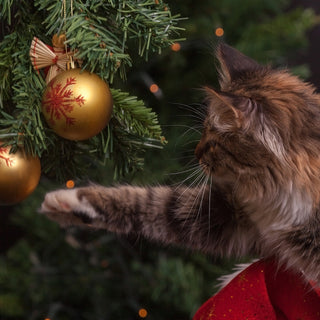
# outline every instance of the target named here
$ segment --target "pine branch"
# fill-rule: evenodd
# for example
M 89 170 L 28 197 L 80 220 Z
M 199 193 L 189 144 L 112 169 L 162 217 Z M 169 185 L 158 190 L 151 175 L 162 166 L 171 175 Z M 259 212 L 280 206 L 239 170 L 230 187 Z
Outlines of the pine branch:
M 10 26 L 11 22 L 11 9 L 13 1 L 14 0 L 3 0 L 2 3 L 2 7 L 0 11 L 1 18 L 7 20 L 7 22 Z
M 9 100 L 11 95 L 11 87 L 10 87 L 12 79 L 12 67 L 13 65 L 12 56 L 14 52 L 14 48 L 17 44 L 18 40 L 17 34 L 18 33 L 14 32 L 9 35 L 8 34 L 0 44 L 0 108 L 5 109 L 5 102 Z
M 90 5 L 77 0 L 73 0 L 73 9 L 71 13 L 70 3 L 67 9 L 66 20 L 63 14 L 62 2 L 57 2 L 53 0 L 36 0 L 36 5 L 47 12 L 47 17 L 44 22 L 47 27 L 47 34 L 53 34 L 56 30 L 66 32 L 68 45 L 73 49 L 78 51 L 77 57 L 84 61 L 83 67 L 97 73 L 112 84 L 115 74 L 119 71 L 121 79 L 126 79 L 126 69 L 132 65 L 131 57 L 128 52 L 128 40 L 138 40 L 138 52 L 140 56 L 148 57 L 149 51 L 160 53 L 162 48 L 168 46 L 177 40 L 172 37 L 183 29 L 176 26 L 180 19 L 178 15 L 172 16 L 167 6 L 160 1 L 158 5 L 153 1 L 148 0 L 143 2 L 131 1 L 90 1 Z
M 62 1 L 51 0 L 19 1 L 5 0 L 5 4 L 1 11 L 8 23 L 12 22 L 9 33 L 0 43 L 0 139 L 12 147 L 13 152 L 22 144 L 26 151 L 41 157 L 42 171 L 60 181 L 70 178 L 85 175 L 89 166 L 99 161 L 111 160 L 114 164 L 116 176 L 142 167 L 144 150 L 150 147 L 161 147 L 161 131 L 156 114 L 144 106 L 143 102 L 116 89 L 111 89 L 114 102 L 114 114 L 108 127 L 94 138 L 81 142 L 67 141 L 57 136 L 46 124 L 41 112 L 42 95 L 46 85 L 42 77 L 43 71 L 39 74 L 33 70 L 29 56 L 29 51 L 32 38 L 36 36 L 46 43 L 50 44 L 50 39 L 54 33 L 66 32 L 68 46 L 76 52 L 78 58 L 83 61 L 82 67 L 101 76 L 105 80 L 111 83 L 116 75 L 125 80 L 127 69 L 133 64 L 129 51 L 134 52 L 133 48 L 137 48 L 138 53 L 146 58 L 149 51 L 160 52 L 161 48 L 167 46 L 175 40 L 170 38 L 180 30 L 176 25 L 180 19 L 176 16 L 171 16 L 170 10 L 160 0 L 158 5 L 152 1 L 89 1 L 73 0 L 73 9 L 70 1 L 66 1 L 67 5 L 65 15 Z M 138 47 L 131 41 L 136 39 L 140 42 Z
M 121 91 L 112 89 L 111 90 L 114 102 L 115 113 L 115 117 L 124 129 L 126 131 L 144 137 L 148 137 L 160 140 L 161 138 L 161 128 L 159 124 L 157 119 L 157 115 L 144 105 L 143 101 L 139 100 L 135 97 Z
M 165 139 L 161 135 L 161 129 L 156 114 L 150 108 L 146 108 L 143 102 L 125 92 L 119 90 L 111 89 L 114 103 L 114 115 L 109 126 L 97 136 L 90 140 L 91 145 L 90 149 L 95 151 L 99 158 L 104 158 L 106 160 L 112 160 L 114 164 L 114 178 L 116 179 L 130 172 L 143 169 L 144 160 L 144 153 L 147 148 L 162 148 Z

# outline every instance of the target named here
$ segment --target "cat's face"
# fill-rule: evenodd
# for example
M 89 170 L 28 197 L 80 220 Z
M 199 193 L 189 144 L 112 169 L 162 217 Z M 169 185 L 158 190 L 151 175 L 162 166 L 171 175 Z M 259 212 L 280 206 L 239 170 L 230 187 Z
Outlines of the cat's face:
M 206 88 L 208 109 L 202 137 L 195 152 L 204 170 L 218 181 L 228 181 L 233 182 L 240 179 L 253 179 L 260 180 L 260 184 L 280 184 L 291 179 L 304 185 L 320 168 L 318 153 L 320 149 L 320 124 L 319 97 L 315 94 L 312 86 L 303 82 L 285 71 L 278 71 L 261 65 L 232 48 L 225 45 L 220 45 L 217 50 L 217 56 L 221 66 L 220 77 L 221 91 Z

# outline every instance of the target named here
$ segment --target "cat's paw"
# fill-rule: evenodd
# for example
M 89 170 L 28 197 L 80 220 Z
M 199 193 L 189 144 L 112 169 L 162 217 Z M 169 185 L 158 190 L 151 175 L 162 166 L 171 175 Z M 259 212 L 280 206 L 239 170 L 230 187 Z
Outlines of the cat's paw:
M 93 208 L 83 196 L 80 200 L 77 193 L 77 189 L 73 189 L 71 190 L 59 190 L 47 193 L 43 202 L 39 210 L 40 213 L 45 214 L 48 218 L 57 222 L 62 226 L 77 225 L 90 225 L 97 218 L 97 214 Z

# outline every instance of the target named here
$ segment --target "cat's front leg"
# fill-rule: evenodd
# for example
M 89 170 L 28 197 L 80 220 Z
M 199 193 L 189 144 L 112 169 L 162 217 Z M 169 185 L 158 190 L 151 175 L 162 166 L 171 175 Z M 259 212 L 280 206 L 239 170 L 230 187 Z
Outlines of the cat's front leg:
M 148 187 L 122 186 L 114 187 L 91 186 L 72 190 L 60 190 L 48 193 L 41 207 L 40 211 L 63 226 L 72 225 L 87 225 L 97 228 L 102 228 L 118 234 L 130 234 L 167 244 L 175 244 L 213 254 L 232 254 L 243 255 L 255 248 L 257 237 L 255 229 L 249 221 L 238 218 L 234 213 L 234 208 L 219 190 L 206 188 L 192 188 L 184 187 L 174 188 L 166 186 Z
M 58 223 L 63 227 L 74 225 L 83 226 L 81 225 L 89 226 L 100 227 L 104 224 L 102 220 L 88 201 L 84 197 L 80 198 L 78 194 L 79 189 L 65 190 L 59 190 L 47 193 L 39 211 L 39 212 L 44 214 L 50 219 Z
M 89 226 L 106 229 L 113 232 L 123 234 L 136 234 L 161 240 L 167 237 L 163 230 L 167 228 L 166 210 L 169 197 L 170 199 L 171 191 L 168 187 L 148 187 L 144 188 L 131 186 L 105 187 L 95 185 L 87 187 L 79 188 L 69 190 L 59 190 L 47 193 L 40 209 L 40 213 L 46 214 L 48 218 L 57 222 L 62 226 L 76 225 Z

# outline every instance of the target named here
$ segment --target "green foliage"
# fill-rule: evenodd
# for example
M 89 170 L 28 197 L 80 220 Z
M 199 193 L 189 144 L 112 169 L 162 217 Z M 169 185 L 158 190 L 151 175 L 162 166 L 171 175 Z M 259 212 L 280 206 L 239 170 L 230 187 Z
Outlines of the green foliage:
M 313 11 L 309 9 L 304 10 L 296 9 L 278 16 L 273 19 L 267 19 L 258 25 L 249 25 L 245 33 L 240 37 L 240 41 L 238 43 L 238 48 L 247 54 L 262 62 L 267 63 L 273 62 L 273 64 L 280 65 L 286 63 L 291 50 L 294 52 L 299 48 L 307 46 L 307 39 L 305 36 L 305 32 L 311 28 L 318 20 Z M 247 46 L 250 40 L 251 45 Z M 285 42 L 286 46 L 281 45 Z
M 177 25 L 179 18 L 171 15 L 169 8 L 160 0 L 157 5 L 154 1 L 93 1 L 87 2 L 74 0 L 66 2 L 66 8 L 63 1 L 49 0 L 32 2 L 22 1 L 5 1 L 2 10 L 3 17 L 7 20 L 6 33 L 0 44 L 0 138 L 3 142 L 12 146 L 13 153 L 22 144 L 28 153 L 36 154 L 41 157 L 43 173 L 60 181 L 73 177 L 83 176 L 87 173 L 88 163 L 95 163 L 108 159 L 114 163 L 116 177 L 143 166 L 143 155 L 146 148 L 161 144 L 161 131 L 156 115 L 140 100 L 114 89 L 114 114 L 109 126 L 96 137 L 83 142 L 71 142 L 58 137 L 45 123 L 41 111 L 42 94 L 46 85 L 42 77 L 33 70 L 29 56 L 31 41 L 34 35 L 50 45 L 50 37 L 55 33 L 65 32 L 68 46 L 76 52 L 77 59 L 81 59 L 83 68 L 96 73 L 105 80 L 112 84 L 115 77 L 125 79 L 128 67 L 132 65 L 131 52 L 136 52 L 147 60 L 149 52 L 161 52 L 162 48 L 168 46 L 175 41 L 175 37 L 181 29 Z
M 146 109 L 143 102 L 135 97 L 131 96 L 127 93 L 122 92 L 118 90 L 111 90 L 114 101 L 115 115 L 111 127 L 114 133 L 112 137 L 105 145 L 107 146 L 110 144 L 111 155 L 113 158 L 115 165 L 115 179 L 117 179 L 126 173 L 132 171 L 132 168 L 139 169 L 143 169 L 144 159 L 143 157 L 145 148 L 153 148 L 155 147 L 162 148 L 162 144 L 164 139 L 161 135 L 161 129 L 158 123 L 157 116 L 151 109 Z M 121 104 L 117 102 L 121 100 Z
M 63 2 L 58 3 L 53 0 L 39 0 L 34 2 L 42 10 L 46 10 L 48 14 L 44 22 L 47 24 L 48 35 L 52 34 L 57 30 L 66 32 L 68 43 L 73 49 L 79 50 L 78 57 L 85 60 L 84 67 L 92 71 L 98 72 L 102 77 L 112 83 L 113 77 L 119 67 L 121 76 L 125 78 L 125 66 L 131 66 L 131 61 L 130 56 L 127 52 L 127 43 L 131 38 L 138 42 L 138 51 L 139 55 L 148 58 L 149 51 L 156 51 L 160 53 L 162 48 L 166 47 L 178 39 L 171 37 L 178 35 L 182 28 L 176 26 L 179 19 L 178 15 L 172 16 L 170 11 L 167 5 L 161 1 L 116 1 L 112 0 L 106 1 L 95 1 L 85 2 L 73 0 L 73 4 L 71 9 L 71 2 L 67 2 L 66 19 L 61 15 Z
M 148 136 L 159 139 L 159 134 L 161 133 L 161 129 L 157 121 L 157 117 L 155 113 L 148 109 L 149 113 L 145 113 L 145 107 L 143 101 L 139 100 L 137 102 L 137 98 L 129 95 L 128 93 L 124 93 L 118 90 L 111 90 L 116 109 L 115 112 L 117 119 L 121 124 L 125 128 L 129 128 L 132 133 L 142 136 Z

